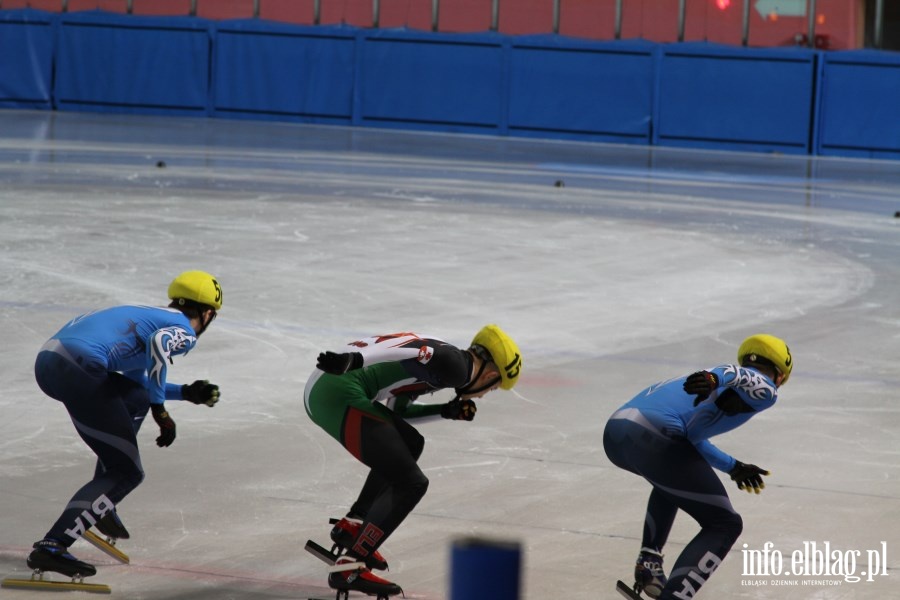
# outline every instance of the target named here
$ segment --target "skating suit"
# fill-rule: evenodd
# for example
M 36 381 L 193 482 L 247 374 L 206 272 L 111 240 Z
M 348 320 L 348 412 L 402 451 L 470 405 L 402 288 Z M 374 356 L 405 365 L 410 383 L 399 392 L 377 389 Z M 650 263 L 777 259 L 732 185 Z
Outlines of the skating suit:
M 690 598 L 722 561 L 742 531 L 743 522 L 732 506 L 724 486 L 711 467 L 727 472 L 735 466 L 735 459 L 712 444 L 708 438 L 731 430 L 747 422 L 753 415 L 774 405 L 778 395 L 772 380 L 753 369 L 727 364 L 709 370 L 718 377 L 719 386 L 703 401 L 683 391 L 686 376 L 658 383 L 642 391 L 612 415 L 606 425 L 603 442 L 607 456 L 615 465 L 644 477 L 653 487 L 648 503 L 641 546 L 661 551 L 667 540 L 678 509 L 685 511 L 699 523 L 701 530 L 682 552 L 672 567 L 670 579 L 659 598 Z
M 708 442 L 710 438 L 734 429 L 748 421 L 753 415 L 769 408 L 775 403 L 777 396 L 776 388 L 770 379 L 753 369 L 732 365 L 721 365 L 711 370 L 719 379 L 719 387 L 713 391 L 707 399 L 695 405 L 696 396 L 690 395 L 682 390 L 686 376 L 658 383 L 646 388 L 618 410 L 610 419 L 628 421 L 638 425 L 655 436 L 673 439 L 685 439 L 691 442 L 713 467 L 725 472 L 729 471 L 734 467 L 735 459 Z
M 424 447 L 424 438 L 406 419 L 439 415 L 442 403 L 420 404 L 413 401 L 420 396 L 445 388 L 457 388 L 467 383 L 472 365 L 470 354 L 437 338 L 411 333 L 400 333 L 367 338 L 351 343 L 344 351 L 362 353 L 363 367 L 338 376 L 316 371 L 310 376 L 305 391 L 305 407 L 310 418 L 371 470 L 348 515 L 362 520 L 361 534 L 349 552 L 361 558 L 374 553 L 408 515 L 427 491 L 429 482 L 417 464 Z
M 123 305 L 85 314 L 70 321 L 41 348 L 35 363 L 35 375 L 40 388 L 49 396 L 64 404 L 80 436 L 99 458 L 94 479 L 77 492 L 60 518 L 46 535 L 69 546 L 90 526 L 90 522 L 117 504 L 141 482 L 144 476 L 136 436 L 151 403 L 161 404 L 165 399 L 181 399 L 181 385 L 166 383 L 167 367 L 174 356 L 184 355 L 195 346 L 197 338 L 187 317 L 176 309 L 131 305 Z
M 352 342 L 344 348 L 344 352 L 359 352 L 363 358 L 363 367 L 338 376 L 330 375 L 316 369 L 308 380 L 305 391 L 305 407 L 310 418 L 338 441 L 344 441 L 342 428 L 347 407 L 354 407 L 372 416 L 391 419 L 395 416 L 415 418 L 440 414 L 441 404 L 423 404 L 415 402 L 418 397 L 446 388 L 460 387 L 468 381 L 471 362 L 466 352 L 435 337 L 406 332 L 371 337 Z

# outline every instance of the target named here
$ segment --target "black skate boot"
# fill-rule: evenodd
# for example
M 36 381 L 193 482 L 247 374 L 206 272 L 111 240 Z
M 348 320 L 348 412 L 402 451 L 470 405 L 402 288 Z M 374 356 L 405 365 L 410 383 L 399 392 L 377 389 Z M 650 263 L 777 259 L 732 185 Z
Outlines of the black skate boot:
M 55 540 L 45 539 L 34 543 L 33 550 L 26 560 L 28 567 L 38 571 L 53 571 L 69 577 L 78 578 L 96 575 L 96 570 L 94 566 L 79 560 L 69 553 L 67 547 Z
M 338 591 L 337 599 L 342 596 L 347 599 L 347 591 L 358 591 L 370 595 L 375 596 L 380 600 L 402 593 L 402 589 L 397 585 L 373 574 L 369 568 L 362 566 L 362 559 L 354 556 L 346 555 L 339 558 L 330 571 L 328 581 L 329 587 Z
M 667 578 L 663 566 L 663 555 L 654 549 L 643 547 L 636 562 L 634 591 L 638 593 L 644 592 L 649 597 L 654 599 L 659 597 L 667 582 Z
M 111 510 L 105 514 L 102 518 L 97 521 L 95 528 L 101 533 L 109 538 L 116 539 L 129 539 L 130 535 L 119 518 L 115 510 Z
M 335 546 L 340 549 L 346 551 L 352 548 L 362 526 L 362 521 L 348 517 L 344 517 L 337 522 L 331 531 L 330 536 Z M 383 570 L 388 570 L 388 564 L 382 555 L 376 550 L 364 559 L 358 559 L 364 562 L 370 569 Z

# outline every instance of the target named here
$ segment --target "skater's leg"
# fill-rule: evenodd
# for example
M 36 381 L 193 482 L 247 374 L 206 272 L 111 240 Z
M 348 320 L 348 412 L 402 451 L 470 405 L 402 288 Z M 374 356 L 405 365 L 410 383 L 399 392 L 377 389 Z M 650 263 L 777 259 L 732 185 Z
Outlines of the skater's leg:
M 658 456 L 655 466 L 645 465 L 645 476 L 654 486 L 654 494 L 660 497 L 659 504 L 665 504 L 664 500 L 686 512 L 697 521 L 702 529 L 683 550 L 672 567 L 668 581 L 659 596 L 660 600 L 690 600 L 724 559 L 742 531 L 742 519 L 734 510 L 722 483 L 708 464 L 690 443 L 684 442 L 670 449 L 664 456 Z
M 375 470 L 371 470 L 357 500 L 351 508 L 347 516 L 361 520 L 366 518 L 375 500 L 384 493 L 391 483 Z M 413 428 L 401 419 L 394 417 L 393 420 L 413 457 L 417 461 L 424 448 L 424 438 Z
M 678 507 L 667 495 L 654 488 L 649 497 L 642 538 L 642 547 L 653 549 L 660 553 L 666 543 L 676 516 Z
M 345 430 L 345 444 L 358 458 L 387 483 L 372 503 L 351 553 L 364 558 L 374 551 L 387 539 L 419 502 L 427 491 L 428 481 L 416 463 L 424 446 L 424 438 L 410 425 L 400 418 L 377 419 L 351 408 L 346 421 L 352 429 Z
M 742 530 L 742 520 L 734 510 L 719 478 L 690 442 L 665 438 L 629 421 L 615 420 L 609 423 L 604 434 L 604 446 L 611 461 L 616 465 L 646 478 L 654 487 L 648 506 L 648 517 L 644 529 L 644 545 L 661 551 L 678 507 L 689 514 L 700 524 L 701 531 L 680 554 L 660 596 L 660 600 L 688 600 L 718 566 L 727 554 Z
M 722 562 L 741 533 L 743 525 L 740 515 L 716 503 L 698 502 L 689 498 L 682 503 L 681 508 L 690 514 L 701 525 L 701 530 L 682 551 L 672 568 L 669 580 L 659 600 L 679 599 L 686 600 L 691 599 Z M 727 496 L 723 495 L 718 498 L 727 502 Z
M 348 517 L 363 520 L 367 515 L 372 505 L 390 484 L 383 477 L 373 470 L 371 470 L 368 475 L 361 491 L 358 497 L 347 514 Z
M 45 536 L 68 547 L 144 479 L 132 419 L 122 399 L 123 394 L 141 386 L 120 375 L 80 368 L 54 353 L 41 352 L 36 363 L 36 376 L 39 384 L 45 392 L 64 403 L 79 434 L 97 456 L 103 471 L 75 493 L 60 517 Z
M 143 386 L 126 377 L 111 373 L 109 383 L 114 389 L 114 393 L 121 397 L 123 403 L 130 417 L 135 435 L 137 435 L 149 410 L 150 403 L 149 394 Z M 96 529 L 101 533 L 111 538 L 120 539 L 128 539 L 130 535 L 114 509 L 97 522 Z M 96 480 L 106 473 L 106 468 L 103 464 L 102 460 L 98 457 L 94 478 Z
M 650 432 L 632 422 L 622 419 L 616 419 L 608 422 L 604 432 L 603 441 L 605 452 L 612 463 L 623 469 L 646 478 L 648 473 L 655 473 L 654 464 L 655 457 L 671 444 L 671 440 Z M 659 553 L 666 543 L 677 513 L 678 505 L 654 487 L 648 500 L 642 535 L 642 547 L 652 549 Z

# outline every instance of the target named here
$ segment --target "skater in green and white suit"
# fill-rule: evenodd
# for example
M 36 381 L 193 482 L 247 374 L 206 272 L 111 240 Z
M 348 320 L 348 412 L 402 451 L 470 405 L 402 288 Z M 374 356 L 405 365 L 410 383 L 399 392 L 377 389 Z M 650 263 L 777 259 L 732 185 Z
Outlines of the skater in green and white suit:
M 325 352 L 319 355 L 318 368 L 310 377 L 305 388 L 305 408 L 310 418 L 371 470 L 358 498 L 347 514 L 333 529 L 331 535 L 335 543 L 347 550 L 347 557 L 363 562 L 370 568 L 383 569 L 388 566 L 377 550 L 413 509 L 426 492 L 429 482 L 416 463 L 424 448 L 424 438 L 406 420 L 431 416 L 471 421 L 477 412 L 474 400 L 498 388 L 509 390 L 517 383 L 522 365 L 521 355 L 515 343 L 497 325 L 487 325 L 476 334 L 468 349 L 460 349 L 438 338 L 406 332 L 372 337 L 350 343 L 348 351 L 341 353 Z M 365 569 L 362 576 L 350 577 L 350 571 L 331 573 L 328 584 L 337 589 L 388 591 L 382 585 L 394 586 Z M 456 396 L 447 403 L 418 404 L 417 397 L 447 388 L 455 389 Z

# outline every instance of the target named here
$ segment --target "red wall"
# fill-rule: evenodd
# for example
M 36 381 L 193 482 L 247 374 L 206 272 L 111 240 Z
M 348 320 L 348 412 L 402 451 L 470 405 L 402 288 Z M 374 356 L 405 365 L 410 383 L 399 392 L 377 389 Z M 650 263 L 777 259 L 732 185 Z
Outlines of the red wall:
M 810 22 L 805 13 L 799 16 L 759 14 L 756 7 L 760 0 L 686 0 L 684 41 L 706 41 L 735 45 L 741 44 L 744 2 L 750 2 L 749 46 L 782 46 L 795 44 L 798 36 L 806 36 Z M 658 42 L 673 42 L 678 40 L 678 2 L 674 0 L 622 0 L 621 38 L 642 38 Z M 559 33 L 567 36 L 604 40 L 615 39 L 615 0 L 560 0 Z M 832 49 L 859 48 L 863 0 L 816 0 L 816 35 Z M 498 31 L 512 35 L 553 33 L 553 0 L 500 0 Z M 492 0 L 440 0 L 439 32 L 486 32 L 491 26 Z M 405 27 L 422 30 L 432 30 L 431 0 L 381 0 L 379 26 L 383 28 Z M 345 24 L 364 27 L 373 26 L 373 0 L 321 0 L 320 24 Z M 314 0 L 259 0 L 260 18 L 301 24 L 312 24 L 314 20 Z M 254 0 L 197 0 L 197 16 L 210 19 L 252 18 Z M 149 15 L 175 15 L 188 13 L 191 0 L 133 0 L 133 13 Z M 69 0 L 68 11 L 100 9 L 120 13 L 126 12 L 127 0 Z M 62 8 L 63 0 L 2 0 L 3 10 L 28 7 L 57 12 Z M 791 6 L 798 0 L 784 0 Z M 805 8 L 808 2 L 799 0 Z

